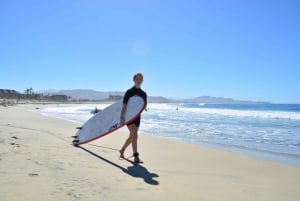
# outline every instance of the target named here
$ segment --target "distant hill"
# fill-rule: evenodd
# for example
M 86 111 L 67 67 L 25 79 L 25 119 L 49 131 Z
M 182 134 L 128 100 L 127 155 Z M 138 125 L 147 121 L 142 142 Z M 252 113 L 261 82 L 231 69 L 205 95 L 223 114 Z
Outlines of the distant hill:
M 218 104 L 268 104 L 268 102 L 264 102 L 250 101 L 239 100 L 235 100 L 231 98 L 216 97 L 206 96 L 200 96 L 198 97 L 189 99 L 185 99 L 183 100 L 184 102 L 195 103 L 201 103 Z
M 117 99 L 112 99 L 112 95 L 114 97 L 118 97 L 122 98 L 125 93 L 126 92 L 113 91 L 109 91 L 105 92 L 92 90 L 88 89 L 75 89 L 73 90 L 62 90 L 51 92 L 52 91 L 48 92 L 47 90 L 47 93 L 58 95 L 66 95 L 72 97 L 72 99 L 91 100 L 111 100 L 115 101 Z M 158 96 L 148 96 L 148 102 L 170 102 L 170 100 L 164 97 Z
M 170 100 L 164 97 L 160 96 L 149 96 L 147 97 L 148 101 L 147 99 L 148 102 L 157 103 L 165 103 L 170 102 Z
M 80 99 L 97 100 L 102 100 L 107 99 L 111 96 L 123 96 L 124 92 L 113 91 L 103 92 L 93 90 L 89 89 L 75 89 L 73 90 L 60 90 L 56 92 L 53 93 L 55 94 L 66 95 L 72 97 L 72 99 Z
M 60 91 L 51 90 L 47 91 L 47 93 L 57 95 L 66 95 L 72 97 L 72 99 L 89 100 L 109 100 L 114 101 L 122 98 L 125 92 L 115 91 L 109 91 L 105 92 L 101 91 L 97 91 L 89 89 L 74 89 L 72 90 L 58 90 Z M 218 104 L 268 104 L 268 102 L 247 101 L 241 100 L 235 100 L 231 98 L 217 97 L 205 96 L 201 96 L 193 98 L 185 99 L 169 99 L 165 97 L 159 96 L 148 96 L 148 102 L 156 103 L 177 102 L 199 103 Z

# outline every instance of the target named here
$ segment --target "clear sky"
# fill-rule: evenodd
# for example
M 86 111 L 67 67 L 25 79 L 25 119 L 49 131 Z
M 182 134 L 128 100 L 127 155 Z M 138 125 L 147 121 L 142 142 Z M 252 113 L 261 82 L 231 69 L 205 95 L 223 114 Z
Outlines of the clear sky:
M 32 87 L 34 91 L 50 89 L 92 89 L 100 91 L 124 91 L 133 85 L 132 76 L 135 72 L 142 72 L 144 76 L 143 88 L 150 96 L 162 96 L 170 98 L 190 98 L 205 95 L 245 100 L 268 101 L 276 103 L 300 103 L 300 1 L 296 0 L 132 0 L 28 0 L 0 0 L 0 88 L 14 89 L 23 92 L 27 88 Z

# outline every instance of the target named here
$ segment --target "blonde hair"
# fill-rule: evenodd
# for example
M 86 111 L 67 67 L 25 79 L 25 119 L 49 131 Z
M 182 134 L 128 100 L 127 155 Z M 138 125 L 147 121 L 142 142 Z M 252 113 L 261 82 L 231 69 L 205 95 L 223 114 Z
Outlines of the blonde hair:
M 134 82 L 137 76 L 141 76 L 143 80 L 143 74 L 141 73 L 136 73 L 135 75 L 134 73 L 133 80 Z

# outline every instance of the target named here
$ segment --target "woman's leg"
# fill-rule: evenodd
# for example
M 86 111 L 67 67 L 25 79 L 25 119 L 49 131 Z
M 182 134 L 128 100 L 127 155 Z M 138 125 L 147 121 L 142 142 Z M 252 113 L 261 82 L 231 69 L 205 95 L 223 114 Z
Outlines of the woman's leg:
M 140 163 L 141 162 L 139 158 L 139 154 L 137 150 L 138 150 L 137 148 L 138 132 L 138 128 L 139 128 L 136 124 L 132 124 L 128 126 L 128 127 L 130 131 L 130 135 L 132 146 L 133 154 L 134 158 L 134 162 L 136 163 Z
M 124 153 L 127 147 L 132 143 L 132 145 L 133 153 L 137 153 L 137 140 L 138 136 L 137 131 L 138 133 L 138 128 L 135 124 L 131 124 L 127 126 L 129 130 L 129 136 L 122 147 L 120 151 L 120 157 L 123 158 L 124 158 Z
M 138 152 L 137 150 L 137 146 L 138 132 L 138 128 L 135 124 L 131 124 L 127 126 L 129 127 L 128 128 L 130 132 L 130 137 L 129 137 L 131 140 L 133 153 L 137 153 Z
M 131 141 L 131 137 L 129 136 L 120 150 L 120 157 L 123 158 L 124 158 L 124 153 L 126 148 L 130 145 Z

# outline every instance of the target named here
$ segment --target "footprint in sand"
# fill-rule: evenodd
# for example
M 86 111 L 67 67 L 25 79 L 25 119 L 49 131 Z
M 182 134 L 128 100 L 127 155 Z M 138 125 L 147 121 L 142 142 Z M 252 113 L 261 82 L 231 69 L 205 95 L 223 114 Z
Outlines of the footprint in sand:
M 35 176 L 39 176 L 39 174 L 37 173 L 29 173 L 28 175 L 32 177 Z
M 12 142 L 13 143 L 8 143 L 13 146 L 20 147 L 20 144 Z M 13 136 L 10 138 L 17 140 L 21 138 L 15 137 L 17 136 Z
M 18 147 L 20 147 L 20 144 L 14 143 L 10 143 L 10 145 Z

